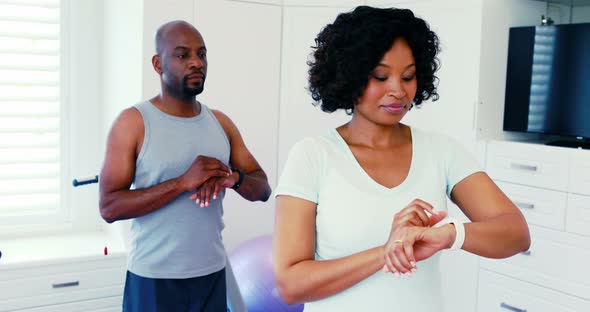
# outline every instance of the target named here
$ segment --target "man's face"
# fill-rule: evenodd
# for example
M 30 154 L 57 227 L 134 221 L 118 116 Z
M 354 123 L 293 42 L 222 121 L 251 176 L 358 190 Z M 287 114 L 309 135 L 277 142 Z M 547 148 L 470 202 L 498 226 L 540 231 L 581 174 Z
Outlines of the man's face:
M 191 97 L 202 93 L 206 77 L 207 67 L 207 59 L 206 55 L 207 51 L 202 37 L 199 32 L 192 28 L 182 25 L 180 25 L 167 32 L 164 42 L 162 52 L 160 56 L 162 69 L 161 78 L 165 85 L 171 93 L 186 97 Z

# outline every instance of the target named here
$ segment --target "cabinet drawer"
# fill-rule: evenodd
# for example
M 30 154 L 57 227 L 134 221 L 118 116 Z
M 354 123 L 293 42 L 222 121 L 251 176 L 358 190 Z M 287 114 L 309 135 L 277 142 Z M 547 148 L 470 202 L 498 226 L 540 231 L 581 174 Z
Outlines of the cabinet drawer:
M 487 271 L 488 270 L 481 270 L 479 276 L 478 299 L 477 312 L 526 312 L 583 312 L 590 311 L 590 302 L 536 285 L 524 282 Z
M 23 279 L 49 275 L 61 275 L 76 272 L 82 272 L 118 268 L 126 268 L 126 256 L 109 256 L 99 260 L 95 259 L 69 259 L 57 262 L 42 262 L 31 264 L 31 263 L 24 265 L 15 265 L 8 267 L 0 265 L 0 269 L 2 272 L 2 281 L 13 280 L 21 280 Z
M 31 297 L 21 297 L 4 300 L 0 300 L 0 312 L 11 311 L 28 311 L 33 308 L 47 306 L 60 306 L 70 303 L 83 302 L 94 299 L 111 297 L 122 296 L 124 288 L 123 284 L 119 285 L 106 287 L 95 289 L 74 291 L 35 296 Z M 78 310 L 81 311 L 88 311 L 86 310 Z M 120 306 L 118 308 L 120 312 Z
M 570 192 L 579 194 L 590 195 L 590 151 L 584 150 L 573 150 L 572 163 L 570 173 L 570 179 L 569 188 Z
M 566 225 L 566 230 L 570 232 L 590 236 L 590 196 L 585 196 L 573 194 L 568 194 L 568 209 Z
M 529 282 L 586 299 L 590 299 L 590 270 L 588 270 L 588 259 L 590 259 L 590 239 L 583 236 L 531 226 L 531 246 L 528 252 L 519 254 L 507 259 L 490 259 L 482 258 L 480 263 L 483 268 Z
M 27 297 L 43 295 L 65 293 L 117 285 L 121 284 L 124 280 L 125 272 L 124 268 L 111 269 L 70 273 L 37 277 L 18 280 L 0 281 L 0 288 L 2 291 L 0 294 L 0 299 L 8 299 L 22 297 Z
M 109 297 L 90 300 L 74 302 L 63 304 L 52 305 L 20 310 L 14 312 L 78 312 L 83 311 L 87 312 L 112 311 L 121 311 L 122 307 L 122 296 L 112 296 L 114 297 Z
M 569 157 L 567 151 L 562 149 L 540 145 L 506 142 L 493 142 L 488 145 L 487 172 L 492 178 L 498 180 L 550 189 L 562 191 L 567 191 L 568 179 Z
M 521 211 L 529 224 L 537 225 L 559 230 L 564 230 L 565 226 L 565 215 L 567 194 L 563 192 L 553 191 L 509 183 L 500 182 L 496 182 L 500 188 L 513 202 Z

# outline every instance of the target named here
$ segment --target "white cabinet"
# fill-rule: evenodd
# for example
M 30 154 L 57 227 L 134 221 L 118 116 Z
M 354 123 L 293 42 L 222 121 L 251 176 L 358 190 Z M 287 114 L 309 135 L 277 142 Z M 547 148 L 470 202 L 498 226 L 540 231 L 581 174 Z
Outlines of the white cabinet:
M 566 223 L 566 230 L 569 232 L 590 236 L 590 196 L 586 196 L 574 194 L 568 194 L 568 211 Z
M 85 234 L 26 239 L 4 240 L 2 246 L 3 256 L 0 260 L 0 311 L 44 312 L 55 311 L 65 312 L 72 311 L 121 311 L 123 290 L 126 271 L 126 256 L 121 244 L 111 240 L 103 233 L 97 234 Z M 103 254 L 105 245 L 107 245 L 107 255 Z
M 109 297 L 91 300 L 81 301 L 55 305 L 45 306 L 22 310 L 18 310 L 16 311 L 31 312 L 82 312 L 80 311 L 89 312 L 120 312 L 121 308 L 122 296 L 115 296 L 113 297 Z
M 588 181 L 583 172 L 588 171 L 587 162 L 581 161 L 590 157 L 590 151 L 512 142 L 491 141 L 488 145 L 487 169 L 490 176 L 523 213 L 530 227 L 531 239 L 531 246 L 529 250 L 508 259 L 482 259 L 480 263 L 480 275 L 478 293 L 478 311 L 590 311 L 590 271 L 587 267 L 587 263 L 590 258 L 590 231 L 587 226 L 590 219 L 590 188 L 580 188 Z
M 479 276 L 480 281 L 479 294 L 479 298 L 477 306 L 477 311 L 482 312 L 538 312 L 542 311 L 561 312 L 575 312 L 590 311 L 590 302 L 536 285 L 524 282 L 485 270 L 482 270 Z
M 503 181 L 553 190 L 565 191 L 568 184 L 568 175 L 567 166 L 569 155 L 567 150 L 536 144 L 527 144 L 511 143 L 507 142 L 503 144 L 495 144 L 492 142 L 488 147 L 487 170 L 490 176 L 495 180 Z
M 565 226 L 565 214 L 567 197 L 566 193 L 516 184 L 502 182 L 496 179 L 496 183 L 503 191 L 521 211 L 529 224 L 542 226 L 558 230 L 564 230 Z
M 572 166 L 570 166 L 570 179 L 569 183 L 571 193 L 590 195 L 590 153 L 584 153 L 583 151 L 579 151 L 572 155 Z

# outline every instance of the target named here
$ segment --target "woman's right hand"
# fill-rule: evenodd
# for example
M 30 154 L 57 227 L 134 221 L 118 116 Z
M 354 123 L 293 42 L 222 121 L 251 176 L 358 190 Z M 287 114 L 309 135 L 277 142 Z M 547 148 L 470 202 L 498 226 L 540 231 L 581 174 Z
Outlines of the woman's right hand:
M 399 212 L 395 214 L 389 238 L 385 245 L 385 261 L 384 272 L 392 272 L 398 276 L 401 274 L 410 274 L 416 270 L 416 261 L 413 252 L 413 246 L 417 237 L 421 237 L 422 233 L 433 225 L 446 217 L 446 211 L 435 211 L 431 204 L 419 199 L 415 199 L 407 206 Z M 425 213 L 429 211 L 430 217 Z

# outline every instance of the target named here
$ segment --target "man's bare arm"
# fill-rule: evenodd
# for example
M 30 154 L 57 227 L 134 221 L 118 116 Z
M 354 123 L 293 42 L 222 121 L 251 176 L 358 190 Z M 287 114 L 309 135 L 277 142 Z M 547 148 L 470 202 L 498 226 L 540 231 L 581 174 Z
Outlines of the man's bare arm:
M 113 125 L 108 137 L 105 160 L 101 171 L 99 188 L 100 198 L 100 213 L 104 220 L 110 223 L 115 221 L 142 216 L 160 208 L 185 192 L 195 189 L 206 180 L 214 176 L 228 176 L 230 171 L 223 163 L 216 159 L 202 156 L 197 157 L 187 172 L 179 177 L 169 180 L 149 188 L 132 190 L 129 189 L 133 181 L 135 170 L 135 163 L 140 150 L 144 132 L 143 120 L 140 113 L 134 108 L 129 108 L 122 112 Z

